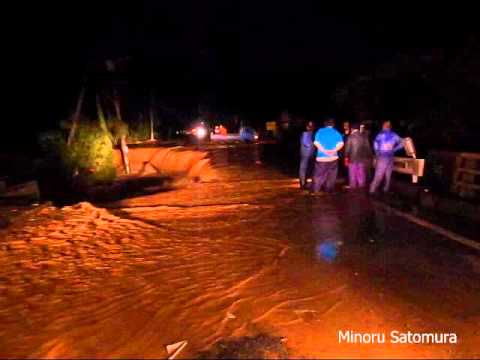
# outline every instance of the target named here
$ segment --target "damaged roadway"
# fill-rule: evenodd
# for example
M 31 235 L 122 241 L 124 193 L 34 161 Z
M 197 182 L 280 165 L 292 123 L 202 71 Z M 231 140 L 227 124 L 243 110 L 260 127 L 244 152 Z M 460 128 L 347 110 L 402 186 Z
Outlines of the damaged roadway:
M 480 356 L 480 253 L 396 215 L 362 194 L 344 194 L 310 197 L 297 190 L 297 180 L 286 176 L 261 162 L 258 146 L 240 147 L 218 147 L 208 151 L 219 176 L 207 182 L 192 183 L 185 188 L 95 205 L 85 202 L 61 208 L 46 206 L 30 209 L 25 215 L 12 218 L 9 226 L 0 230 L 0 357 L 102 358 L 137 357 L 151 358 L 168 357 L 166 346 L 186 339 L 189 343 L 176 358 L 207 357 L 352 357 L 451 358 Z M 362 333 L 455 333 L 459 340 L 456 344 L 339 343 L 339 331 Z

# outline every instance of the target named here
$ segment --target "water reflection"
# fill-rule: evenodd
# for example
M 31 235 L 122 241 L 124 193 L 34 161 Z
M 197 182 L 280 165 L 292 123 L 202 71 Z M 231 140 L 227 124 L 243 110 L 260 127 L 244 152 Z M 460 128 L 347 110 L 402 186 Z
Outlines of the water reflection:
M 356 244 L 362 246 L 366 243 L 376 243 L 381 241 L 385 238 L 386 230 L 386 221 L 385 214 L 383 211 L 372 208 L 370 201 L 367 197 L 362 194 L 350 194 L 339 207 L 342 209 L 342 217 L 344 221 L 343 227 L 345 232 L 349 234 L 348 238 L 349 244 Z
M 330 240 L 328 240 L 323 242 L 316 245 L 315 253 L 317 258 L 323 260 L 328 263 L 333 263 L 336 258 L 338 254 L 340 249 L 339 247 L 340 243 Z
M 314 252 L 316 259 L 327 263 L 331 263 L 335 262 L 340 254 L 342 246 L 344 242 L 344 238 L 339 214 L 336 208 L 330 203 L 331 199 L 326 200 L 316 204 L 312 208 L 311 214 L 312 218 L 312 227 L 315 244 Z
M 371 210 L 365 217 L 363 229 L 363 236 L 367 238 L 370 243 L 379 242 L 384 242 L 386 235 L 386 225 L 385 212 L 378 210 Z

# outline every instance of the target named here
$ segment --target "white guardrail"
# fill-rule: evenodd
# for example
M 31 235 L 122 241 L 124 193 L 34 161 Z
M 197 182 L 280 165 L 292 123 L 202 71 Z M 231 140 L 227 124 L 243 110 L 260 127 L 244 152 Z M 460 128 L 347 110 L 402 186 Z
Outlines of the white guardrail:
M 408 157 L 394 157 L 394 171 L 404 174 L 412 175 L 412 183 L 418 183 L 418 178 L 423 176 L 424 172 L 425 163 L 425 159 L 416 159 L 416 152 L 413 140 L 409 137 L 403 138 L 403 143 L 406 153 Z
M 394 157 L 394 171 L 405 174 L 411 175 L 413 184 L 418 182 L 418 178 L 424 176 L 425 159 L 421 159 L 406 157 Z

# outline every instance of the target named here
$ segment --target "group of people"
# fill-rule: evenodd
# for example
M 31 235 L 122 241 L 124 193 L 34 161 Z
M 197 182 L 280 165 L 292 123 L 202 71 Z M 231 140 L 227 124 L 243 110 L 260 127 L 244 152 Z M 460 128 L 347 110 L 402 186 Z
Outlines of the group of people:
M 316 131 L 313 122 L 307 122 L 306 130 L 301 134 L 300 145 L 300 162 L 299 175 L 301 188 L 309 189 L 312 194 L 318 194 L 322 192 L 333 192 L 338 174 L 340 154 L 348 171 L 349 189 L 356 189 L 366 187 L 371 166 L 375 160 L 375 172 L 368 191 L 373 194 L 378 190 L 379 186 L 383 184 L 383 192 L 389 192 L 391 175 L 393 169 L 394 153 L 403 148 L 403 140 L 393 131 L 391 122 L 387 120 L 382 123 L 382 129 L 375 138 L 373 142 L 373 152 L 370 143 L 369 137 L 363 125 L 356 123 L 343 135 L 334 128 L 335 124 L 334 118 L 325 121 L 324 126 Z M 307 182 L 307 178 L 313 166 L 313 180 L 310 187 Z

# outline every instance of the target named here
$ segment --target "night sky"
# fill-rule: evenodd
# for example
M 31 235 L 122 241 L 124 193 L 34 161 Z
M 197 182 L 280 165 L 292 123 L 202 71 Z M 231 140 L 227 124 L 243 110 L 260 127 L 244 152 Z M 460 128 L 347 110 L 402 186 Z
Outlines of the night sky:
M 213 103 L 218 111 L 237 112 L 267 119 L 276 115 L 283 109 L 309 116 L 318 116 L 330 111 L 331 95 L 338 84 L 390 60 L 396 54 L 404 49 L 454 46 L 475 27 L 476 22 L 465 16 L 441 16 L 433 12 L 419 14 L 413 9 L 389 8 L 377 13 L 369 9 L 352 9 L 352 15 L 332 15 L 317 2 L 292 1 L 287 3 L 268 1 L 223 1 L 219 2 L 193 1 L 109 2 L 99 1 L 62 4 L 24 4 L 12 13 L 11 35 L 6 41 L 8 65 L 7 76 L 13 77 L 11 89 L 13 100 L 10 104 L 17 116 L 33 118 L 30 129 L 41 129 L 55 126 L 74 106 L 83 73 L 87 67 L 91 69 L 109 58 L 130 57 L 133 69 L 130 81 L 138 86 L 152 87 L 167 104 L 178 107 L 190 107 L 201 101 Z

